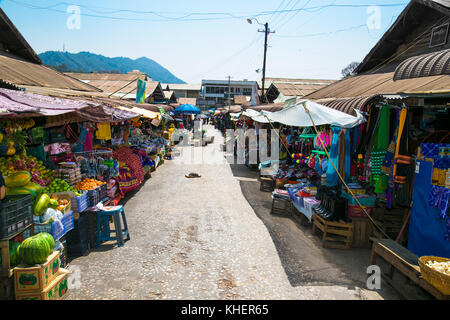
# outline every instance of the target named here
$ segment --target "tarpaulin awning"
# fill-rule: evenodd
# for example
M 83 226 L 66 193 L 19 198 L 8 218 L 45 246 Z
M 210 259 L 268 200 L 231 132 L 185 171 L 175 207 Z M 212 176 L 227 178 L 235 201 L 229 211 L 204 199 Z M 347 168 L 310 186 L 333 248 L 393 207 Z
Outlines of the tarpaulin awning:
M 26 92 L 6 89 L 0 89 L 0 109 L 12 114 L 21 114 L 26 113 L 30 116 L 55 116 L 83 109 L 92 105 L 91 103 L 80 100 L 73 100 L 40 95 Z
M 97 106 L 93 106 L 85 108 L 84 109 L 75 111 L 76 114 L 86 120 L 100 123 L 121 122 L 127 120 L 133 119 L 137 117 L 141 117 L 141 115 L 130 111 L 121 110 L 117 108 L 106 105 L 101 105 Z
M 140 115 L 145 118 L 154 119 L 161 119 L 161 115 L 159 113 L 144 109 L 136 107 L 129 108 L 119 106 L 121 107 L 116 107 L 121 110 L 126 111 L 132 112 Z
M 363 116 L 359 111 L 355 110 L 357 117 L 352 116 L 348 114 L 319 104 L 308 100 L 301 100 L 293 106 L 276 112 L 258 112 L 256 115 L 254 110 L 252 111 L 246 110 L 246 114 L 250 116 L 254 121 L 266 123 L 270 121 L 273 122 L 277 122 L 285 125 L 297 127 L 309 127 L 313 125 L 310 117 L 305 110 L 304 105 L 307 108 L 314 122 L 314 124 L 318 126 L 327 124 L 345 128 L 351 128 L 366 121 Z

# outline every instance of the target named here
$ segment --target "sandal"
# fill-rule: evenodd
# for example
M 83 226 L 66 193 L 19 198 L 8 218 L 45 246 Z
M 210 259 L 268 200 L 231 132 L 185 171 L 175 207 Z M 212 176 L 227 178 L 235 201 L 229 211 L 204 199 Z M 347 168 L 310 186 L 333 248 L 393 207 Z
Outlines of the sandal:
M 188 173 L 190 174 L 184 176 L 187 178 L 200 178 L 201 176 L 199 174 L 195 173 Z

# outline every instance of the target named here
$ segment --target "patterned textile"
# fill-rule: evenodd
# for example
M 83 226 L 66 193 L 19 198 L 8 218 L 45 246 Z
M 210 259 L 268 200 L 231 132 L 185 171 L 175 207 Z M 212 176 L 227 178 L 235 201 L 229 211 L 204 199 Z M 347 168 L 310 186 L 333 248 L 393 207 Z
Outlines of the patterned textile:
M 119 167 L 119 178 L 118 176 L 119 188 L 120 194 L 123 195 L 126 193 L 131 191 L 139 187 L 140 183 L 139 181 L 128 166 L 122 163 L 121 163 Z

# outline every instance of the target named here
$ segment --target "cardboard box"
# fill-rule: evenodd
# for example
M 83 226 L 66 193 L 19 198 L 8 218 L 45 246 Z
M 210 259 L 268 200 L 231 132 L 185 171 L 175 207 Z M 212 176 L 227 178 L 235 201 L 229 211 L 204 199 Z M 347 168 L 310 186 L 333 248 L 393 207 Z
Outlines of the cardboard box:
M 46 262 L 40 265 L 36 265 L 31 267 L 20 265 L 14 268 L 14 282 L 15 290 L 16 294 L 21 293 L 33 291 L 41 291 L 48 286 L 48 285 L 56 276 L 60 268 L 60 251 L 54 251 L 48 258 Z
M 68 277 L 71 271 L 61 268 L 54 279 L 50 283 L 44 290 L 40 291 L 36 291 L 20 293 L 16 293 L 16 300 L 62 300 L 67 296 L 69 288 L 68 287 Z

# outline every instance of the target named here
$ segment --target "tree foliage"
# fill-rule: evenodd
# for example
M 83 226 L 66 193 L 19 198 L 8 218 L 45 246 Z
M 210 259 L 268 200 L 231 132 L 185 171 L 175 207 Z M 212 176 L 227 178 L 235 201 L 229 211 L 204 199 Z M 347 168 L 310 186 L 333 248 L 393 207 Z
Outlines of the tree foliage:
M 341 71 L 343 78 L 347 78 L 346 77 L 356 74 L 354 72 L 357 67 L 358 67 L 360 63 L 358 62 L 352 62 L 345 68 Z

